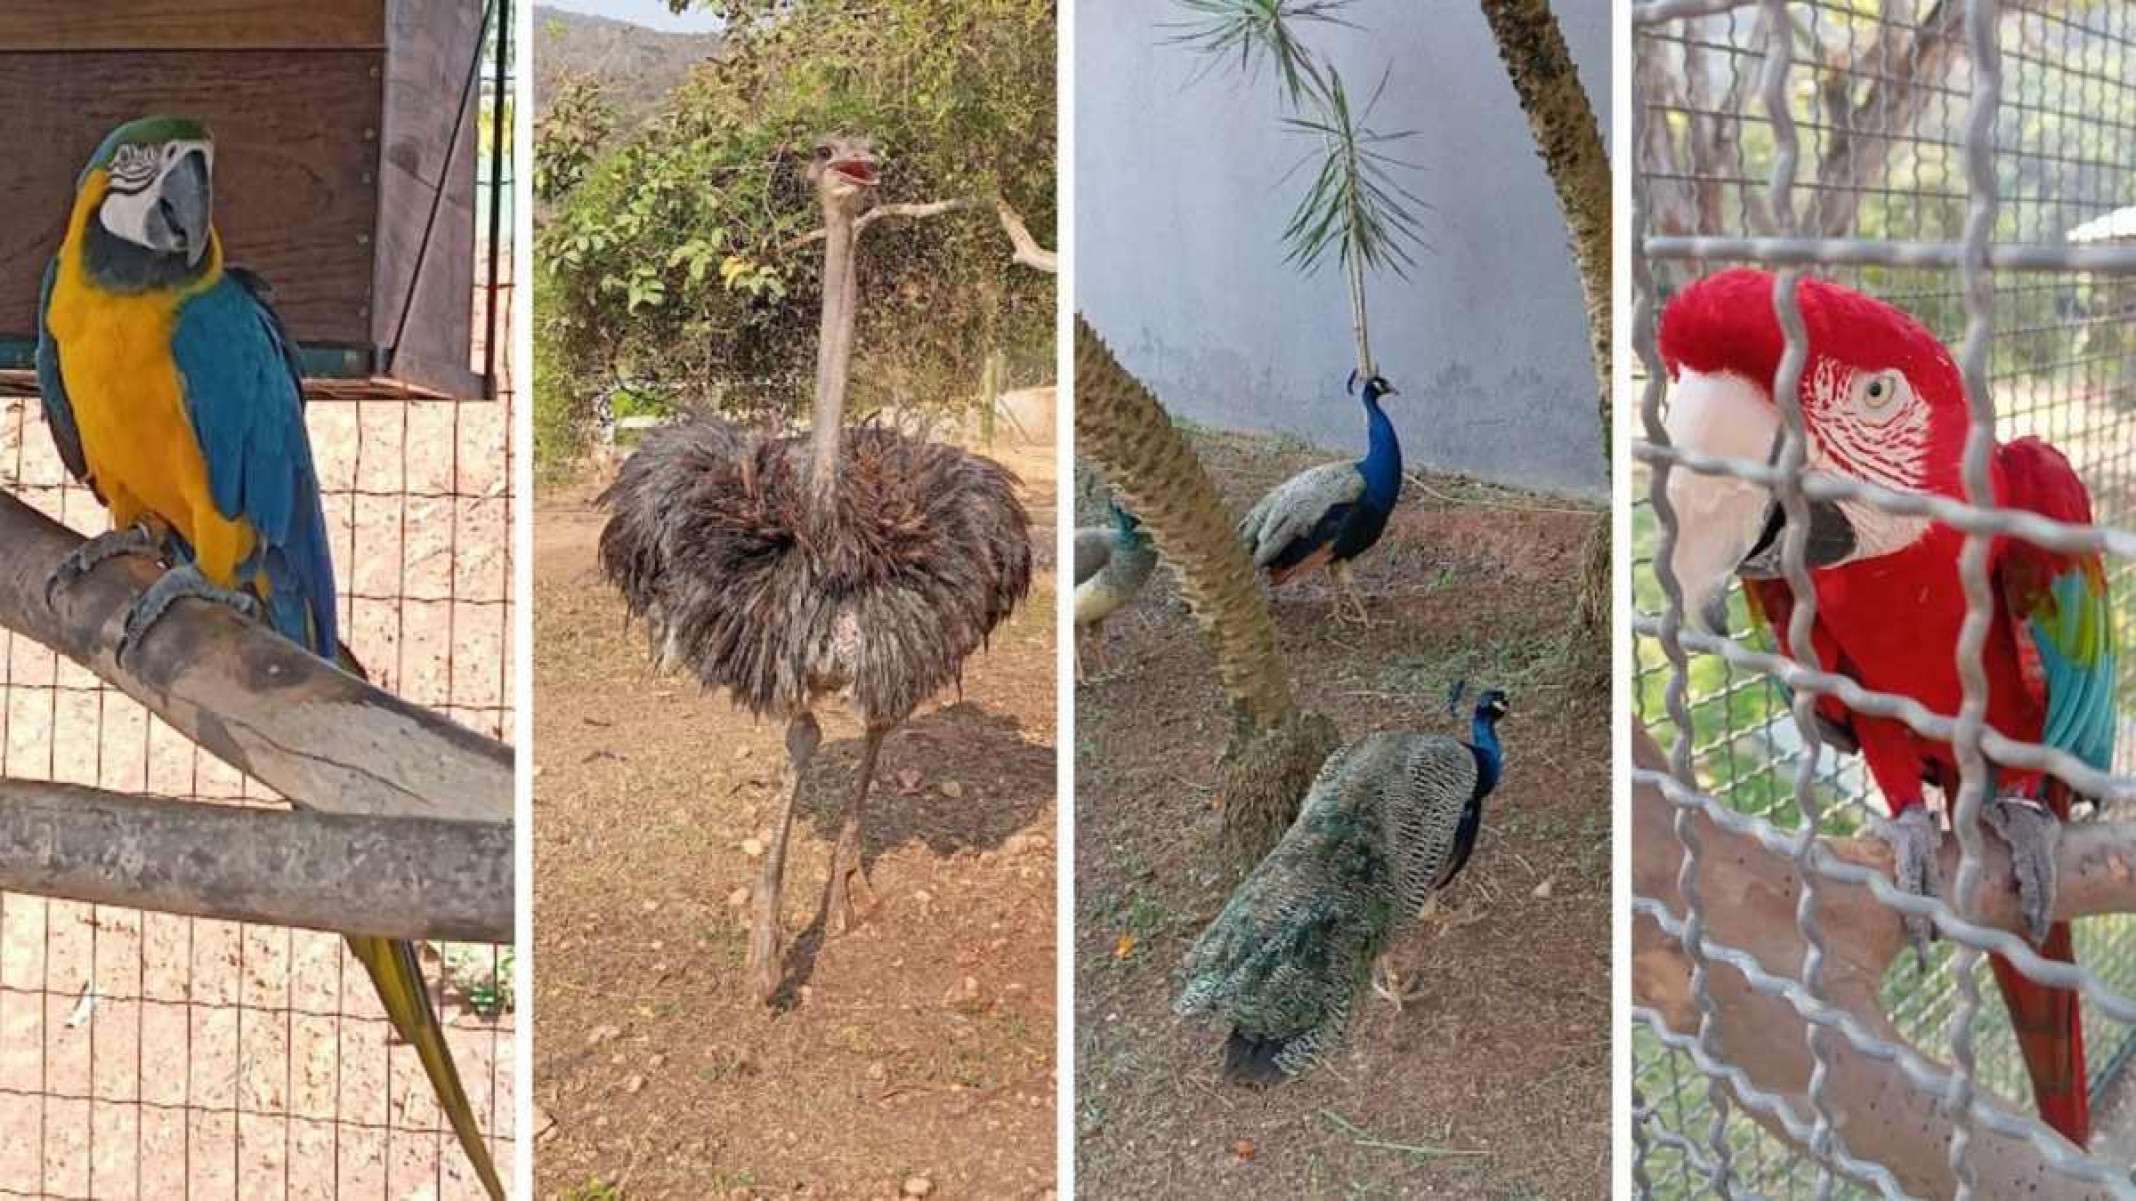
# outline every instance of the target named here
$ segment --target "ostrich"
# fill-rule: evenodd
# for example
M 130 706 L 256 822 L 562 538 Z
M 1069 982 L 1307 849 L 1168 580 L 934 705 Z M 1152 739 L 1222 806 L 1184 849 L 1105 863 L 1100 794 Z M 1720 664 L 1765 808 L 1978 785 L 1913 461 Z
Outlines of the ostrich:
M 647 626 L 659 664 L 685 667 L 756 715 L 784 718 L 787 756 L 781 807 L 756 890 L 746 970 L 760 1000 L 771 1002 L 781 979 L 780 898 L 789 832 L 808 766 L 821 738 L 813 710 L 836 697 L 850 702 L 866 726 L 857 779 L 843 811 L 825 903 L 826 931 L 842 935 L 876 907 L 862 857 L 861 823 L 881 743 L 926 698 L 958 680 L 963 662 L 1028 593 L 1033 557 L 1015 475 L 989 459 L 871 425 L 841 427 L 857 301 L 855 250 L 860 215 L 874 199 L 879 159 L 867 137 L 840 134 L 820 141 L 803 172 L 820 199 L 826 227 L 820 341 L 812 427 L 807 435 L 755 436 L 705 416 L 651 434 L 598 500 L 612 511 L 598 546 L 602 571 Z

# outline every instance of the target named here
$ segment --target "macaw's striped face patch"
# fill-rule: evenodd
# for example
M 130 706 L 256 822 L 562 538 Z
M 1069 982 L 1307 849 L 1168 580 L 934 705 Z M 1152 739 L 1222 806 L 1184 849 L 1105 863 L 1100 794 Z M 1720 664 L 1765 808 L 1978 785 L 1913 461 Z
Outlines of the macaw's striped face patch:
M 197 263 L 207 248 L 212 215 L 214 145 L 205 138 L 186 137 L 151 143 L 121 143 L 110 152 L 105 193 L 98 210 L 98 220 L 105 232 L 156 255 L 181 257 L 189 264 Z

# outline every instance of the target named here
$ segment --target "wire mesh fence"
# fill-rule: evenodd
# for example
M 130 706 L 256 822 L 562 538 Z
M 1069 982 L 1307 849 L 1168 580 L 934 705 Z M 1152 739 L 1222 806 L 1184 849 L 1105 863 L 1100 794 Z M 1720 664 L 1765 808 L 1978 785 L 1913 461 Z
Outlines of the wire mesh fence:
M 398 1043 L 364 971 L 337 936 L 0 893 L 0 1198 L 483 1198 L 484 1192 L 437 1106 L 413 1048 Z M 510 269 L 512 51 L 492 39 L 484 54 L 504 53 L 505 71 L 484 70 L 481 97 L 474 371 L 496 345 L 494 396 L 441 397 L 379 381 L 312 381 L 306 413 L 332 541 L 343 638 L 378 686 L 495 738 L 510 738 L 513 720 L 511 549 L 515 384 L 510 371 L 515 285 Z M 0 777 L 67 782 L 211 803 L 277 807 L 274 794 L 200 749 L 115 688 L 40 644 L 0 628 Z M 459 944 L 426 946 L 424 960 L 450 1048 L 502 1176 L 510 1181 L 517 1152 L 510 949 Z M 101 504 L 65 473 L 28 382 L 17 372 L 0 391 L 0 487 L 84 534 L 107 528 Z M 492 5 L 489 29 L 510 31 L 509 5 Z M 493 289 L 489 231 L 502 231 Z
M 1647 0 L 1633 10 L 1635 338 L 1646 441 L 1638 445 L 1633 554 L 1637 717 L 1673 755 L 1679 808 L 1713 802 L 1769 831 L 1847 835 L 1874 830 L 1885 807 L 1859 756 L 1838 754 L 1796 725 L 1791 696 L 1762 662 L 1695 635 L 1654 563 L 1673 526 L 1651 502 L 1671 472 L 1713 469 L 1672 455 L 1659 426 L 1667 404 L 1653 337 L 1660 308 L 1688 282 L 1734 265 L 1777 268 L 1786 295 L 1773 299 L 1792 352 L 1803 344 L 1790 284 L 1793 268 L 1842 283 L 1910 311 L 1959 354 L 1974 415 L 2003 440 L 2036 433 L 2064 451 L 2089 489 L 2098 527 L 2136 528 L 2136 289 L 2130 278 L 2136 198 L 2136 6 L 2116 3 L 1899 0 Z M 1825 1144 L 1817 1156 L 1746 1118 L 1739 1096 L 1714 1086 L 1725 1064 L 1698 1061 L 1714 1042 L 1670 1033 L 1652 1009 L 1634 1020 L 1636 1158 L 1642 1196 L 1907 1195 L 1888 1175 L 1849 1157 L 1814 1100 L 1788 1109 L 1798 1133 Z M 2030 1085 L 1976 941 L 1943 938 L 1920 969 L 1908 953 L 1888 972 L 1881 1000 L 1901 1036 L 2014 1115 L 2030 1114 Z M 2122 998 L 2136 993 L 2136 918 L 2096 917 L 2077 922 L 2077 961 L 2091 977 L 2082 1008 L 2095 1108 L 2112 1101 L 2136 1042 Z M 1770 479 L 1782 505 L 1805 502 L 1800 405 L 1782 404 L 1786 436 Z M 2136 582 L 2125 540 L 2105 535 L 2114 624 L 2125 648 L 2136 625 Z M 2134 657 L 2122 654 L 2117 689 L 2115 782 L 2136 768 Z M 1728 601 L 1727 640 L 1737 650 L 1775 651 L 1737 591 Z M 2063 1174 L 2127 1196 L 2126 1168 L 2082 1156 L 2060 1162 Z M 1641 896 L 1638 911 L 1690 938 L 1697 902 L 1675 909 Z M 1794 963 L 1767 986 L 1815 996 L 1818 965 Z M 1943 802 L 1966 815 L 1980 803 L 1978 779 Z M 1980 727 L 1962 711 L 1950 741 L 1963 753 Z M 1980 529 L 2004 533 L 2009 521 L 1990 511 Z M 1711 943 L 1691 950 L 1695 961 L 1729 950 Z M 1806 943 L 1821 941 L 1813 917 L 1802 924 Z M 1985 1119 L 1960 1109 L 1959 1132 Z M 1730 469 L 1755 475 L 1768 464 L 1738 462 Z

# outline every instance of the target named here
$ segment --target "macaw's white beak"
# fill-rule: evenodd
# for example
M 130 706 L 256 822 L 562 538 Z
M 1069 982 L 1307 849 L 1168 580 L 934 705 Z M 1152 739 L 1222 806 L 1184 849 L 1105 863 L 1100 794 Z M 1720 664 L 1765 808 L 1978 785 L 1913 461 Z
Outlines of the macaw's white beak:
M 1696 624 L 1715 634 L 1726 634 L 1726 600 L 1731 581 L 1747 567 L 1764 575 L 1745 560 L 1775 544 L 1777 532 L 1771 494 L 1764 485 L 1730 476 L 1704 474 L 1678 466 L 1671 468 L 1665 493 L 1676 517 L 1677 537 L 1669 563 L 1682 589 L 1686 611 Z M 1707 456 L 1770 462 L 1780 432 L 1780 417 L 1764 386 L 1734 374 L 1703 375 L 1685 369 L 1671 392 L 1665 427 L 1672 445 Z

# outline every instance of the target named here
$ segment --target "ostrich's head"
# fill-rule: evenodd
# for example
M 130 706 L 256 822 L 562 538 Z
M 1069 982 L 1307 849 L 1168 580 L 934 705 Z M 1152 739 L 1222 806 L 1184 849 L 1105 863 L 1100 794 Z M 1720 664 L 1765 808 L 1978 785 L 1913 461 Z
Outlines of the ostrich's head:
M 823 137 L 815 146 L 804 170 L 804 177 L 817 191 L 827 209 L 854 216 L 871 202 L 878 180 L 878 159 L 872 139 L 865 135 L 838 133 Z

